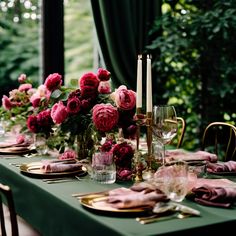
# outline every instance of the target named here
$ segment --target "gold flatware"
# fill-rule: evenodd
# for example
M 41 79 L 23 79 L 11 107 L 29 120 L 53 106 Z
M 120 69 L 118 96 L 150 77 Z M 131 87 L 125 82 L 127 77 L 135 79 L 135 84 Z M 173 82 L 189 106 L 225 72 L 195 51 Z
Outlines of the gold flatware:
M 180 212 L 173 214 L 172 215 L 164 216 L 154 215 L 146 217 L 137 217 L 136 220 L 137 221 L 141 224 L 146 224 L 153 223 L 159 221 L 169 220 L 174 219 L 183 219 L 194 215 L 190 214 L 188 214 L 178 213 Z

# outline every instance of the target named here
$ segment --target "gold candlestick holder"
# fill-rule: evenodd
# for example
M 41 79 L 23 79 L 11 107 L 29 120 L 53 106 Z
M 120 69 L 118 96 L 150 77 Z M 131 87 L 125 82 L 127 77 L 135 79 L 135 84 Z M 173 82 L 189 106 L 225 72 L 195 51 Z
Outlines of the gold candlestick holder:
M 137 127 L 136 146 L 136 150 L 134 156 L 134 182 L 138 182 L 152 178 L 153 174 L 152 163 L 153 159 L 152 150 L 152 132 L 151 128 L 152 122 L 152 112 L 148 112 L 146 115 L 142 114 L 140 107 L 139 110 L 137 107 L 137 116 L 136 114 L 137 120 Z M 145 161 L 147 165 L 146 169 L 144 171 L 143 157 L 144 157 L 142 153 L 139 148 L 140 140 L 140 127 L 145 125 L 147 134 L 146 133 L 147 151 Z

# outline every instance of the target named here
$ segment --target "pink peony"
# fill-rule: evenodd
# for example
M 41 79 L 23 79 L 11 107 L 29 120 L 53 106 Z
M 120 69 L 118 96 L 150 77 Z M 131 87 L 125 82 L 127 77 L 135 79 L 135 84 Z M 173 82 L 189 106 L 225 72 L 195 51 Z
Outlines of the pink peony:
M 12 104 L 9 98 L 5 95 L 4 94 L 2 100 L 2 104 L 4 108 L 4 109 L 9 110 L 11 109 L 13 105 Z
M 79 112 L 81 108 L 81 103 L 79 99 L 80 98 L 74 97 L 70 98 L 69 98 L 67 102 L 67 109 L 68 113 L 70 113 L 75 114 Z
M 60 87 L 62 83 L 62 77 L 61 75 L 57 73 L 52 73 L 54 74 L 50 74 L 46 79 L 44 83 L 44 84 L 47 88 L 49 91 L 53 91 L 58 88 L 60 88 Z
M 61 101 L 58 103 L 54 104 L 51 110 L 51 116 L 54 122 L 54 123 L 59 124 L 61 124 L 68 116 L 67 109 L 64 105 L 62 101 Z
M 39 94 L 37 93 L 33 94 L 30 98 L 30 101 L 33 107 L 35 108 L 40 106 L 41 98 Z
M 21 74 L 18 78 L 18 82 L 22 84 L 23 83 L 27 80 L 27 78 L 25 74 Z
M 75 151 L 73 150 L 67 150 L 59 156 L 58 159 L 61 160 L 76 159 L 77 157 L 77 155 Z
M 136 94 L 135 92 L 131 90 L 127 90 L 127 87 L 123 85 L 122 85 L 114 92 L 115 102 L 117 107 L 124 110 L 130 110 L 134 108 L 136 104 Z
M 97 95 L 97 91 L 99 84 L 100 80 L 98 79 L 97 75 L 91 72 L 85 74 L 80 78 L 79 85 L 81 90 L 81 94 L 83 98 L 95 98 Z
M 110 78 L 111 74 L 108 70 L 101 68 L 99 68 L 97 72 L 97 74 L 98 78 L 102 81 L 108 81 Z
M 111 131 L 117 124 L 119 118 L 117 108 L 114 107 L 110 104 L 98 104 L 93 107 L 92 116 L 95 127 L 100 131 L 105 132 Z
M 18 89 L 20 92 L 26 91 L 25 92 L 32 88 L 32 84 L 27 83 L 25 84 L 21 84 Z
M 98 88 L 98 92 L 102 94 L 107 94 L 111 93 L 111 89 L 110 82 L 108 81 L 101 81 L 99 84 Z

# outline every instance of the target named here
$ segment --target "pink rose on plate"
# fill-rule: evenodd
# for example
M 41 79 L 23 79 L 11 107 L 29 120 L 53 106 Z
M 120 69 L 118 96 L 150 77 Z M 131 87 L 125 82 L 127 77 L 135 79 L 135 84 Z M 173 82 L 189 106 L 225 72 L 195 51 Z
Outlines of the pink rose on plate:
M 58 159 L 61 160 L 76 159 L 77 157 L 77 155 L 75 151 L 73 150 L 67 150 L 59 156 Z
M 107 94 L 111 93 L 111 90 L 110 81 L 101 81 L 99 84 L 98 88 L 98 92 L 102 94 Z
M 61 124 L 68 116 L 66 105 L 65 107 L 62 101 L 59 102 L 53 105 L 52 109 L 51 110 L 51 116 L 54 122 L 54 123 L 59 124 Z
M 111 75 L 111 74 L 108 70 L 101 68 L 99 68 L 97 72 L 97 74 L 98 78 L 102 81 L 108 81 L 110 79 Z
M 85 98 L 95 98 L 97 95 L 97 91 L 99 84 L 100 81 L 95 73 L 89 72 L 85 74 L 80 78 L 79 84 L 81 92 L 82 97 Z
M 128 90 L 126 86 L 122 85 L 114 92 L 114 96 L 115 102 L 117 107 L 124 110 L 129 110 L 133 109 L 136 105 L 136 93 L 134 91 L 130 90 Z
M 93 121 L 95 126 L 98 130 L 103 132 L 107 132 L 113 129 L 117 124 L 119 116 L 118 113 L 117 108 L 116 108 L 110 104 L 98 104 L 93 107 L 92 116 Z
M 54 74 L 50 74 L 46 79 L 44 83 L 44 84 L 47 88 L 49 91 L 53 91 L 61 86 L 62 82 L 62 77 L 61 75 L 57 73 L 52 73 Z

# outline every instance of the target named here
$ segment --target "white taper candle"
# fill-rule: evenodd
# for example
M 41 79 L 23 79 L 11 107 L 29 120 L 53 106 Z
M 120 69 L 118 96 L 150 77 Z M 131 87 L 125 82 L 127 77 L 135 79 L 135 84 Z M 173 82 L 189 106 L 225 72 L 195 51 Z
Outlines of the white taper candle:
M 151 64 L 151 60 L 150 55 L 147 55 L 147 65 L 146 82 L 146 112 L 152 112 L 152 105 L 153 107 L 152 102 L 152 81 Z
M 136 108 L 142 108 L 142 55 L 138 55 L 137 66 L 137 80 L 136 101 Z

